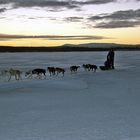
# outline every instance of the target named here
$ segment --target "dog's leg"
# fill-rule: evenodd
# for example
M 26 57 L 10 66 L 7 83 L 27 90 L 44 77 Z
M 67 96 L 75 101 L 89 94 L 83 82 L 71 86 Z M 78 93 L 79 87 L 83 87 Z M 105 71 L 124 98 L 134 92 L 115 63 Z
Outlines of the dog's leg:
M 20 80 L 22 80 L 21 75 L 19 72 L 18 76 Z
M 62 72 L 63 78 L 64 76 L 64 72 Z
M 46 74 L 44 72 L 44 80 L 46 78 Z
M 39 79 L 43 78 L 42 77 L 42 73 L 39 74 Z
M 11 79 L 11 73 L 10 76 L 8 80 L 8 83 Z
M 27 78 L 31 79 L 32 78 L 32 74 L 29 74 L 29 76 Z
M 14 77 L 15 75 L 15 80 L 18 80 L 17 74 L 15 72 Z
M 50 70 L 49 73 L 50 78 L 53 74 Z
M 56 73 L 56 76 L 58 76 L 58 70 Z

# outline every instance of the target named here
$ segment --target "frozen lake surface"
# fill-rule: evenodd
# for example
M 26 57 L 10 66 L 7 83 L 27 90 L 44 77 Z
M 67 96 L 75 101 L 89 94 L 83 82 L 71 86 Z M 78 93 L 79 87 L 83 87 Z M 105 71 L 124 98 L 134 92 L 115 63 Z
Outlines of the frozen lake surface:
M 42 68 L 47 69 L 48 66 L 62 67 L 66 69 L 66 72 L 64 78 L 60 75 L 50 77 L 48 73 L 46 79 L 26 79 L 22 73 L 22 80 L 16 81 L 13 77 L 10 82 L 7 82 L 7 77 L 0 76 L 0 140 L 140 140 L 140 72 L 140 51 L 123 51 L 125 52 L 118 51 L 115 55 L 115 65 L 116 69 L 111 71 L 102 71 L 98 69 L 96 73 L 92 72 L 87 72 L 81 67 L 77 73 L 78 74 L 70 74 L 69 67 L 72 65 L 78 65 L 82 66 L 82 64 L 87 63 L 95 64 L 98 66 L 103 65 L 106 58 L 107 52 L 78 52 L 44 53 L 0 53 L 0 70 L 13 68 L 22 70 L 23 72 L 35 68 Z

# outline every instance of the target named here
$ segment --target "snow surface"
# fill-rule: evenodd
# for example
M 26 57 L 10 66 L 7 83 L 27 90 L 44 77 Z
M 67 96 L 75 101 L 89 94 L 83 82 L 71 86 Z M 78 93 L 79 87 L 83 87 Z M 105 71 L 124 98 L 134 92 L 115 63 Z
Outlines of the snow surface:
M 115 57 L 115 65 L 116 69 L 111 71 L 102 71 L 98 69 L 96 73 L 92 72 L 87 72 L 80 68 L 77 74 L 70 74 L 69 66 L 74 65 L 81 65 L 85 63 L 93 63 L 99 66 L 103 64 L 105 60 L 107 52 L 76 52 L 54 53 L 0 53 L 0 70 L 12 68 L 20 69 L 25 72 L 26 71 L 35 68 L 47 68 L 49 66 L 57 66 L 66 68 L 66 73 L 64 77 L 60 75 L 57 77 L 54 76 L 50 77 L 48 73 L 46 79 L 36 79 L 38 78 L 29 79 L 25 78 L 23 72 L 22 76 L 22 80 L 16 81 L 13 77 L 10 82 L 7 82 L 7 76 L 0 75 L 0 140 L 140 140 L 140 77 L 140 51 L 125 52 L 117 51 Z

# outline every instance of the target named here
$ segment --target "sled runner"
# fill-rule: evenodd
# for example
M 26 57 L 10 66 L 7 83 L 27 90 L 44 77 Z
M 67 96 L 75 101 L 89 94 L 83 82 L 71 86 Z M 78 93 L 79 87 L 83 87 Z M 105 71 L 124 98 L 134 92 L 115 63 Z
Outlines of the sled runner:
M 99 66 L 101 70 L 105 71 L 106 70 L 113 70 L 113 69 L 105 67 L 106 66 Z

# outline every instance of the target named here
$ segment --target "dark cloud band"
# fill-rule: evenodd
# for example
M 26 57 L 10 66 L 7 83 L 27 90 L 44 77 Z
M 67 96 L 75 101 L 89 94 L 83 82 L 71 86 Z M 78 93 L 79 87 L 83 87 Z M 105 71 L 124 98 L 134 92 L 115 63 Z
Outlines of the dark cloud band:
M 104 4 L 112 2 L 116 2 L 118 0 L 88 0 L 86 1 L 82 2 L 84 1 L 79 2 L 81 1 L 77 2 L 75 0 L 75 3 L 82 5 L 93 5 L 97 4 L 95 5 L 100 4 Z
M 0 13 L 2 13 L 6 11 L 6 8 L 0 8 Z
M 106 14 L 97 16 L 93 16 L 89 18 L 89 19 L 93 21 L 96 20 L 126 20 L 135 19 L 139 19 L 140 17 L 140 9 L 136 10 L 132 10 L 120 11 L 115 12 L 111 14 Z
M 33 36 L 19 35 L 12 35 L 4 34 L 0 34 L 0 39 L 1 41 L 6 40 L 4 41 L 8 40 L 6 41 L 10 40 L 17 39 L 39 39 L 54 40 L 91 40 L 95 39 L 93 40 L 107 39 L 106 37 L 100 36 L 92 36 L 86 35 L 82 36 L 84 35 L 74 36 L 58 36 L 60 35 L 56 36 L 47 35 L 45 36 L 46 35 L 42 36 Z
M 73 8 L 77 8 L 83 5 L 101 4 L 105 4 L 108 3 L 117 1 L 115 0 L 87 0 L 83 2 L 82 0 L 81 1 L 73 0 L 64 0 L 66 1 L 62 0 L 0 0 L 0 4 L 12 4 L 14 8 L 25 7 L 44 7 L 57 8 L 55 7 L 60 8 L 67 8 L 71 9 Z
M 96 25 L 93 27 L 98 28 L 117 28 L 132 27 L 140 26 L 140 9 L 136 10 L 132 10 L 120 11 L 115 12 L 111 14 L 105 14 L 94 16 L 90 16 L 92 17 L 88 18 L 91 22 L 96 22 Z
M 102 22 L 94 26 L 96 28 L 103 28 L 107 29 L 112 28 L 122 28 L 135 27 L 140 25 L 140 21 L 111 21 L 109 22 Z

